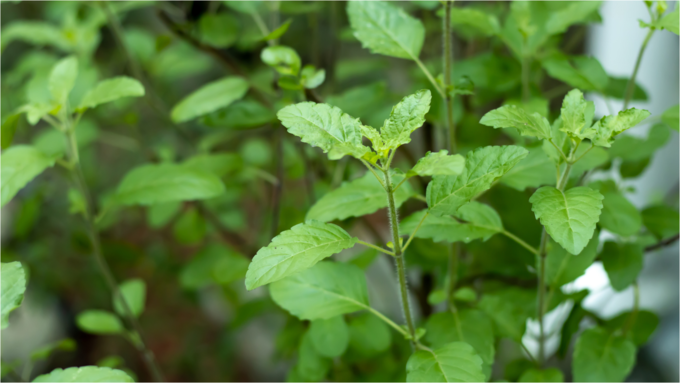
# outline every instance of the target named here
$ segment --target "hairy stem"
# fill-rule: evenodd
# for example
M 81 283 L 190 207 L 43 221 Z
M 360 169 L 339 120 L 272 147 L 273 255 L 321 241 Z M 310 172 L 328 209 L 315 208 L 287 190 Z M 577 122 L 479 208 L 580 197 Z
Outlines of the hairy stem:
M 625 92 L 623 110 L 627 109 L 630 100 L 633 94 L 635 86 L 635 82 L 638 71 L 641 63 L 642 57 L 650 39 L 655 31 L 655 29 L 650 28 L 645 38 L 638 54 L 633 72 L 628 82 Z
M 357 243 L 369 247 L 386 254 L 392 256 L 396 255 L 395 254 L 378 246 L 372 244 L 361 240 L 357 240 Z

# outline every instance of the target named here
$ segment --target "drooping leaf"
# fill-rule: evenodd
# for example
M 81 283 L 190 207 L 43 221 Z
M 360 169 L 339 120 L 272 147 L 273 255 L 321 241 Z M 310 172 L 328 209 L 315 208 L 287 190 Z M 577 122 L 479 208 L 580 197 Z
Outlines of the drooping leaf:
M 643 266 L 643 249 L 641 245 L 634 243 L 628 243 L 620 244 L 609 241 L 605 243 L 601 253 L 600 258 L 607 273 L 611 284 L 614 289 L 618 291 L 623 290 L 635 282 Z
M 606 147 L 610 147 L 615 135 L 620 133 L 633 127 L 645 119 L 650 116 L 650 112 L 646 110 L 640 110 L 635 108 L 631 108 L 620 112 L 615 116 L 605 116 L 593 125 L 591 129 L 594 131 L 594 135 L 592 139 L 593 144 L 596 145 Z
M 301 59 L 295 50 L 289 47 L 281 45 L 274 45 L 276 46 L 271 46 L 264 49 L 261 54 L 261 60 L 266 64 L 274 68 L 278 72 L 283 75 L 298 76 L 301 66 Z
M 314 220 L 310 220 L 302 224 L 299 224 L 275 237 L 269 245 L 260 249 L 249 266 L 246 278 L 246 286 L 248 290 L 270 283 L 274 282 L 309 268 L 321 260 L 345 249 L 353 247 L 357 240 L 337 225 L 323 223 Z
M 425 29 L 421 21 L 409 15 L 402 9 L 387 2 L 377 1 L 357 1 L 348 3 L 347 8 L 348 17 L 355 37 L 361 42 L 363 47 L 369 49 L 372 53 L 407 59 L 413 59 L 419 56 L 425 37 Z
M 299 318 L 308 320 L 325 319 L 344 314 L 367 309 L 369 305 L 366 279 L 363 271 L 355 265 L 327 261 L 318 263 L 312 267 L 271 284 L 270 291 L 273 300 L 280 306 Z
M 32 381 L 34 382 L 135 382 L 128 374 L 123 371 L 106 367 L 86 366 L 84 367 L 72 367 L 65 369 L 58 368 L 47 374 L 40 375 Z
M 293 381 L 300 380 L 319 381 L 323 380 L 325 376 L 330 369 L 332 362 L 332 360 L 322 356 L 316 349 L 313 342 L 310 331 L 307 331 L 302 337 L 302 338 L 298 352 L 298 362 L 294 369 L 303 379 L 296 379 Z
M 0 206 L 4 206 L 28 183 L 47 168 L 54 165 L 55 158 L 49 157 L 39 150 L 32 146 L 24 145 L 17 145 L 3 151 L 0 157 L 0 176 L 2 179 Z
M 351 217 L 357 217 L 373 213 L 378 210 L 387 207 L 386 191 L 371 172 L 367 172 L 363 177 L 343 184 L 338 188 L 326 194 L 314 204 L 307 214 L 306 219 L 311 219 L 326 222 L 332 221 L 337 219 L 341 220 Z M 409 198 L 415 194 L 409 183 L 405 182 L 394 194 L 396 209 Z M 403 180 L 403 175 L 393 173 L 391 180 L 395 185 Z
M 418 350 L 412 354 L 408 361 L 406 366 L 407 382 L 481 382 L 486 380 L 482 370 L 482 359 L 478 356 L 473 347 L 466 343 L 462 342 L 452 342 L 431 351 L 422 350 Z
M 345 155 L 350 155 L 360 158 L 370 150 L 362 144 L 361 123 L 336 107 L 332 107 L 326 104 L 318 104 L 311 102 L 304 102 L 284 107 L 277 114 L 278 118 L 290 133 L 301 138 L 303 142 L 320 147 L 325 153 L 329 153 L 329 159 L 338 159 Z
M 642 217 L 645 227 L 659 239 L 664 239 L 677 234 L 680 230 L 680 215 L 677 210 L 669 206 L 652 206 L 642 210 Z
M 642 226 L 642 216 L 635 206 L 619 192 L 604 193 L 603 208 L 599 223 L 603 228 L 611 232 L 625 237 L 633 235 L 639 232 Z
M 548 368 L 543 370 L 535 368 L 531 368 L 523 373 L 519 378 L 518 382 L 564 382 L 564 377 L 562 373 L 559 369 L 555 368 Z
M 130 279 L 120 284 L 119 288 L 130 310 L 134 316 L 139 317 L 144 310 L 146 297 L 146 285 L 144 281 L 140 279 Z M 117 299 L 115 293 L 114 295 L 113 300 L 115 312 L 124 317 L 125 317 L 127 312 L 125 309 L 121 300 Z
M 266 36 L 262 39 L 267 41 L 272 40 L 276 40 L 278 39 L 285 34 L 289 27 L 292 21 L 292 19 L 288 19 L 282 24 L 278 27 L 272 31 Z
M 564 57 L 558 57 L 545 60 L 541 64 L 550 76 L 564 82 L 570 86 L 584 90 L 600 91 L 604 91 L 608 84 L 609 78 L 598 60 L 592 57 L 580 56 L 575 56 L 570 58 Z
M 229 76 L 219 80 L 206 84 L 183 99 L 172 108 L 171 115 L 172 120 L 177 123 L 185 122 L 228 106 L 243 97 L 249 89 L 249 85 L 247 81 L 240 77 L 234 76 Z
M 637 347 L 644 345 L 657 328 L 659 323 L 659 317 L 653 312 L 645 310 L 639 310 L 641 311 L 634 312 L 630 311 L 624 312 L 611 319 L 607 320 L 604 326 L 610 331 L 612 332 L 618 329 L 622 329 L 629 325 L 626 335 Z
M 669 108 L 662 113 L 661 117 L 662 121 L 666 124 L 671 128 L 679 132 L 680 126 L 680 105 L 676 105 Z M 677 14 L 677 9 L 676 12 Z
M 410 135 L 425 122 L 425 116 L 429 110 L 432 96 L 430 91 L 426 89 L 417 91 L 416 93 L 405 97 L 397 104 L 392 109 L 390 116 L 385 122 L 380 133 L 387 147 L 394 148 L 407 143 L 411 141 Z
M 248 268 L 249 262 L 244 256 L 225 246 L 217 244 L 212 244 L 207 246 L 195 255 L 181 271 L 179 277 L 180 285 L 184 288 L 190 290 L 195 290 L 211 284 L 227 284 L 245 277 Z
M 387 350 L 392 342 L 391 332 L 387 325 L 377 317 L 370 313 L 366 312 L 353 317 L 349 320 L 350 348 L 352 352 L 357 352 L 360 356 L 368 358 L 376 355 Z
M 545 185 L 556 185 L 555 167 L 552 161 L 546 154 L 542 147 L 530 148 L 528 155 L 515 166 L 506 172 L 500 179 L 500 183 L 504 184 L 521 192 L 527 188 L 536 188 Z
M 557 243 L 551 242 L 545 261 L 546 282 L 555 289 L 565 284 L 573 281 L 585 273 L 586 269 L 592 264 L 597 255 L 599 240 L 599 236 L 596 232 L 586 246 L 578 255 L 573 255 L 569 253 Z
M 453 176 L 458 175 L 463 171 L 465 164 L 465 158 L 460 155 L 448 155 L 448 150 L 442 150 L 438 152 L 427 152 L 426 155 L 419 160 L 408 173 L 421 176 Z
M 466 156 L 465 169 L 459 176 L 435 176 L 427 188 L 427 202 L 431 212 L 436 215 L 455 214 L 458 209 L 466 203 L 489 188 L 494 181 L 501 177 L 529 153 L 526 149 L 515 146 L 489 146 L 471 151 Z
M 601 213 L 603 196 L 599 192 L 586 187 L 576 187 L 564 192 L 553 187 L 545 186 L 536 191 L 529 200 L 532 205 L 532 211 L 553 239 L 571 254 L 579 254 L 588 243 L 593 234 Z
M 110 334 L 119 334 L 125 331 L 123 325 L 117 316 L 107 311 L 101 310 L 87 310 L 77 315 L 76 322 L 79 328 L 83 331 L 93 334 L 109 335 Z
M 145 92 L 144 88 L 140 82 L 132 78 L 124 76 L 120 76 L 101 81 L 95 85 L 96 86 L 84 95 L 78 108 L 80 110 L 85 110 L 89 108 L 94 108 L 99 105 L 127 97 L 139 97 L 144 96 Z
M 524 334 L 526 327 L 526 320 L 536 314 L 536 292 L 531 290 L 511 287 L 501 290 L 484 294 L 478 305 L 478 307 L 488 315 L 493 320 L 496 334 L 502 337 L 506 337 L 519 342 Z
M 60 105 L 64 104 L 75 83 L 78 72 L 78 62 L 76 56 L 69 56 L 57 62 L 50 73 L 48 87 L 51 94 L 55 101 Z
M 550 124 L 546 118 L 537 113 L 529 114 L 522 108 L 512 105 L 506 105 L 491 111 L 485 114 L 480 121 L 480 124 L 491 126 L 495 128 L 516 128 L 522 136 L 527 136 L 536 137 L 540 139 L 551 139 Z
M 679 13 L 680 9 L 676 6 L 674 10 L 663 17 L 654 24 L 658 27 L 666 29 L 674 34 L 679 35 L 680 33 L 679 21 L 680 17 Z
M 5 329 L 8 325 L 8 320 L 10 312 L 19 307 L 23 299 L 26 288 L 26 275 L 20 262 L 14 262 L 4 263 L 0 263 L 1 285 L 0 293 L 2 297 L 0 301 L 1 306 L 0 313 L 0 328 Z
M 635 356 L 636 350 L 634 345 L 631 341 L 612 334 L 600 327 L 585 330 L 576 342 L 572 367 L 574 381 L 585 382 L 623 382 L 630 372 L 635 362 Z
M 215 197 L 225 192 L 224 185 L 217 176 L 204 170 L 200 170 L 192 167 L 165 163 L 167 164 L 150 164 L 141 166 L 132 170 L 125 175 L 112 199 L 115 203 L 123 205 L 132 205 L 136 204 L 149 205 L 178 201 L 197 200 Z
M 239 23 L 237 18 L 233 15 L 229 13 L 214 13 L 206 12 L 201 17 L 198 23 L 202 43 L 218 48 L 227 48 L 233 45 L 237 40 L 239 32 Z
M 431 214 L 426 217 L 416 234 L 416 238 L 430 238 L 436 242 L 445 241 L 453 243 L 454 242 L 461 241 L 468 243 L 476 239 L 481 239 L 485 241 L 492 236 L 504 230 L 501 219 L 497 212 L 490 206 L 474 201 L 462 206 L 454 215 L 455 219 L 449 216 L 438 216 Z M 426 209 L 404 218 L 400 224 L 400 232 L 407 233 L 411 233 L 422 219 L 423 215 L 427 213 Z
M 340 357 L 347 349 L 349 342 L 349 331 L 342 314 L 328 319 L 318 319 L 312 321 L 309 330 L 309 335 L 316 350 L 320 355 L 330 358 Z

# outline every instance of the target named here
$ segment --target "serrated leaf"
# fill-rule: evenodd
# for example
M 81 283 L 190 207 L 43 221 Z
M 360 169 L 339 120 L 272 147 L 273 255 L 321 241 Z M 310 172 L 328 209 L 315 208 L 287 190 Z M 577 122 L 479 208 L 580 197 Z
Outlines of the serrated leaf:
M 600 258 L 606 271 L 613 288 L 618 291 L 622 291 L 636 281 L 637 278 L 643 267 L 643 249 L 641 245 L 634 243 L 619 244 L 615 242 L 607 241 L 600 254 Z
M 680 230 L 680 215 L 676 209 L 669 206 L 653 206 L 647 208 L 642 211 L 642 216 L 645 227 L 659 239 L 664 239 L 677 234 Z
M 585 382 L 623 382 L 633 368 L 636 350 L 634 345 L 631 341 L 612 334 L 600 327 L 596 327 L 584 331 L 576 342 L 572 367 L 574 381 Z
M 39 150 L 32 146 L 24 145 L 17 145 L 3 151 L 0 157 L 0 176 L 2 179 L 0 206 L 4 206 L 24 187 L 34 178 L 44 171 L 45 169 L 54 165 L 55 158 L 49 157 Z
M 167 164 L 153 164 L 143 165 L 128 172 L 120 183 L 116 192 L 112 197 L 113 203 L 124 205 L 150 205 L 178 201 L 198 200 L 215 197 L 225 192 L 224 185 L 217 176 L 204 170 L 200 170 L 192 167 L 165 163 Z
M 327 319 L 321 319 L 313 320 L 309 328 L 309 335 L 316 350 L 319 354 L 325 357 L 332 358 L 338 357 L 346 352 L 349 342 L 349 330 L 342 315 L 338 315 Z
M 635 108 L 631 108 L 620 112 L 615 116 L 605 116 L 597 122 L 591 128 L 595 133 L 592 139 L 593 144 L 596 145 L 606 147 L 610 147 L 614 137 L 618 134 L 633 127 L 651 115 L 650 111 L 644 110 L 640 110 Z
M 527 188 L 536 188 L 545 185 L 556 185 L 556 180 L 555 167 L 552 161 L 547 155 L 541 146 L 529 149 L 528 155 L 515 166 L 504 174 L 500 179 L 500 183 L 504 184 L 521 192 Z
M 313 220 L 309 220 L 302 224 L 299 224 L 275 237 L 269 245 L 260 249 L 255 256 L 249 266 L 246 276 L 246 286 L 248 290 L 277 281 L 311 267 L 319 261 L 345 249 L 353 247 L 357 240 L 337 225 L 323 223 Z
M 572 138 L 582 138 L 581 133 L 584 128 L 589 128 L 592 124 L 595 109 L 594 102 L 585 100 L 581 91 L 577 89 L 572 89 L 564 98 L 561 110 L 562 125 L 560 129 L 562 131 L 569 134 Z
M 139 317 L 144 310 L 146 297 L 146 286 L 144 281 L 140 279 L 130 279 L 120 284 L 119 288 L 132 313 L 135 317 Z M 125 317 L 127 312 L 123 306 L 123 302 L 114 295 L 113 298 L 114 310 L 121 316 Z
M 325 319 L 369 308 L 368 294 L 364 272 L 355 265 L 325 261 L 318 263 L 312 267 L 271 284 L 269 289 L 273 300 L 280 306 L 299 318 L 308 320 Z
M 117 100 L 117 99 L 129 97 L 140 97 L 145 95 L 145 90 L 140 82 L 132 78 L 124 76 L 120 76 L 101 81 L 95 85 L 96 86 L 84 95 L 78 108 L 81 111 L 89 108 L 94 108 L 102 104 Z
M 40 375 L 32 381 L 34 382 L 134 382 L 134 380 L 127 374 L 123 371 L 106 367 L 84 366 L 86 367 L 72 367 L 65 369 L 58 368 L 47 374 Z
M 573 281 L 585 273 L 586 269 L 591 266 L 597 255 L 599 240 L 599 236 L 596 232 L 586 246 L 578 255 L 573 255 L 569 253 L 557 243 L 551 241 L 550 248 L 546 256 L 545 263 L 546 282 L 555 289 L 565 284 Z
M 411 140 L 410 135 L 425 122 L 425 116 L 429 110 L 432 97 L 430 90 L 424 89 L 405 97 L 397 104 L 392 109 L 390 116 L 385 122 L 380 132 L 381 136 L 387 147 L 392 148 L 396 148 L 401 145 L 409 143 Z
M 478 356 L 473 347 L 466 343 L 462 342 L 453 342 L 430 351 L 424 350 L 418 350 L 412 354 L 407 363 L 406 368 L 406 382 L 482 382 L 486 380 L 482 370 L 482 359 Z
M 228 106 L 234 102 L 241 99 L 247 92 L 250 86 L 246 80 L 240 77 L 234 76 L 229 76 L 204 85 L 187 96 L 174 106 L 171 112 L 171 117 L 174 122 L 178 123 L 185 122 Z
M 494 181 L 501 177 L 529 153 L 526 149 L 515 146 L 489 146 L 471 151 L 466 156 L 465 169 L 459 176 L 435 176 L 427 188 L 427 202 L 431 213 L 438 215 L 448 214 L 453 215 L 463 205 L 489 188 Z
M 644 345 L 659 325 L 659 317 L 653 312 L 645 310 L 641 310 L 636 312 L 624 312 L 611 319 L 607 320 L 604 326 L 610 331 L 613 332 L 618 329 L 623 329 L 629 326 L 626 335 L 637 347 Z
M 326 104 L 318 104 L 311 102 L 304 102 L 284 107 L 277 114 L 278 118 L 290 133 L 301 138 L 303 142 L 319 147 L 328 154 L 330 159 L 338 159 L 345 155 L 351 155 L 359 159 L 370 150 L 362 144 L 361 123 L 336 107 L 332 107 Z
M 631 236 L 639 232 L 642 226 L 642 218 L 641 214 L 633 204 L 628 199 L 618 192 L 604 193 L 603 208 L 599 223 L 601 227 L 613 233 L 626 237 Z
M 559 369 L 555 368 L 539 369 L 535 368 L 531 368 L 523 373 L 519 378 L 518 382 L 564 382 L 564 377 L 562 373 Z
M 675 9 L 671 12 L 663 17 L 655 23 L 656 28 L 657 27 L 666 29 L 679 36 L 680 32 L 679 22 L 680 16 L 679 17 L 680 8 L 676 5 Z
M 63 105 L 66 101 L 70 92 L 73 88 L 78 72 L 78 62 L 76 56 L 70 56 L 61 60 L 55 64 L 50 73 L 48 85 L 49 90 L 53 98 L 59 105 Z
M 442 150 L 438 152 L 427 152 L 425 156 L 418 160 L 418 161 L 408 173 L 409 174 L 416 174 L 420 176 L 435 176 L 458 175 L 462 172 L 465 166 L 465 158 L 460 155 L 448 155 L 448 150 Z
M 389 328 L 381 319 L 370 313 L 366 312 L 352 317 L 349 321 L 350 345 L 351 352 L 356 352 L 361 356 L 367 358 L 374 356 L 388 349 L 392 341 L 391 333 Z
M 10 312 L 18 308 L 23 300 L 27 282 L 25 272 L 20 262 L 12 262 L 6 263 L 4 262 L 0 264 L 1 284 L 1 288 L 0 293 L 1 297 L 0 302 L 1 306 L 0 311 L 0 328 L 5 329 L 8 325 L 8 319 Z
M 485 241 L 493 235 L 503 231 L 503 225 L 500 217 L 494 209 L 487 205 L 473 201 L 462 206 L 455 215 L 456 219 L 449 216 L 438 216 L 430 214 L 425 219 L 416 234 L 416 238 L 430 238 L 436 242 L 445 241 L 452 243 L 459 241 L 468 243 L 476 239 L 481 239 Z M 422 219 L 423 215 L 427 213 L 426 209 L 411 215 L 402 220 L 400 224 L 400 232 L 407 233 L 411 233 Z
M 550 124 L 546 118 L 537 113 L 529 114 L 523 109 L 514 105 L 506 105 L 491 111 L 485 114 L 480 121 L 480 124 L 491 126 L 495 128 L 516 128 L 522 136 L 538 137 L 540 139 L 551 139 Z
M 608 84 L 609 78 L 599 61 L 592 57 L 580 56 L 568 57 L 560 57 L 552 58 L 542 61 L 542 66 L 548 73 L 552 77 L 562 81 L 571 86 L 579 89 L 604 92 Z
M 83 331 L 93 334 L 109 335 L 112 334 L 122 334 L 125 330 L 123 325 L 117 316 L 110 312 L 102 310 L 87 310 L 77 315 L 76 322 L 79 328 Z
M 669 108 L 663 112 L 661 116 L 661 120 L 671 128 L 679 132 L 680 126 L 680 105 L 676 105 Z
M 407 59 L 414 59 L 418 57 L 424 42 L 425 34 L 425 29 L 421 21 L 407 14 L 403 9 L 382 1 L 354 1 L 347 4 L 347 11 L 348 17 L 355 37 L 361 42 L 363 47 L 369 49 L 372 53 Z
M 344 183 L 338 188 L 326 194 L 314 204 L 307 214 L 306 219 L 311 219 L 326 222 L 345 219 L 349 217 L 357 217 L 373 213 L 380 209 L 387 207 L 386 191 L 374 175 L 370 172 L 366 172 L 362 177 L 352 181 Z M 396 209 L 416 193 L 406 181 L 394 194 Z M 393 173 L 391 179 L 395 185 L 403 180 L 403 175 Z
M 298 75 L 301 67 L 301 59 L 295 50 L 289 47 L 281 45 L 276 45 L 265 48 L 261 53 L 261 60 L 266 64 L 274 68 L 278 72 L 283 75 L 296 76 Z
M 532 205 L 532 210 L 550 236 L 566 250 L 570 253 L 575 255 L 580 253 L 589 241 L 593 234 L 601 213 L 603 196 L 599 192 L 586 187 L 576 187 L 564 192 L 549 186 L 544 186 L 536 191 L 531 197 L 529 201 Z

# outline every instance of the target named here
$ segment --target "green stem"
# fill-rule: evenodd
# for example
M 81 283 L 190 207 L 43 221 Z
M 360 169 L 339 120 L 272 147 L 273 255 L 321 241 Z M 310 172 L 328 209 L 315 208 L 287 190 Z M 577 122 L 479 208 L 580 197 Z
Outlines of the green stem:
M 521 67 L 522 73 L 522 101 L 526 103 L 530 101 L 530 90 L 529 86 L 530 72 L 530 56 L 524 55 L 522 59 Z
M 451 84 L 452 57 L 451 40 L 451 15 L 452 1 L 447 0 L 445 3 L 445 15 L 443 19 L 443 69 L 444 89 L 446 93 L 444 97 L 447 120 L 449 141 L 448 144 L 448 149 L 451 154 L 456 153 L 456 141 L 455 126 L 453 118 L 452 98 L 448 91 Z
M 627 109 L 630 100 L 633 94 L 635 86 L 635 82 L 636 78 L 641 62 L 642 57 L 650 39 L 655 31 L 655 29 L 650 28 L 642 45 L 638 54 L 633 72 L 631 77 L 627 85 L 625 93 L 623 109 Z
M 366 309 L 374 315 L 385 322 L 405 337 L 409 335 L 410 334 L 401 327 L 394 322 L 378 311 L 369 306 L 366 306 Z
M 448 283 L 446 287 L 446 303 L 448 308 L 452 309 L 453 298 L 452 299 L 457 281 L 458 272 L 459 254 L 459 242 L 455 242 L 450 244 L 449 249 L 449 260 L 448 264 L 447 275 L 449 276 Z
M 539 250 L 530 245 L 515 235 L 505 230 L 501 231 L 501 235 L 502 234 L 513 240 L 517 243 L 536 255 L 539 255 Z
M 445 98 L 446 97 L 445 93 L 441 88 L 432 75 L 426 67 L 420 60 L 420 59 L 416 57 L 412 57 L 413 59 L 423 72 L 439 94 L 443 97 Z
M 364 241 L 358 240 L 357 239 L 357 243 L 361 244 L 365 246 L 369 247 L 384 253 L 391 256 L 395 256 L 395 254 L 389 251 L 377 246 Z
M 636 280 L 633 284 L 634 300 L 633 305 L 633 309 L 627 320 L 623 330 L 624 337 L 630 330 L 634 324 L 639 310 L 639 286 Z
M 415 236 L 415 235 L 420 228 L 424 221 L 427 217 L 429 214 L 429 212 L 427 212 L 420 221 L 416 227 L 410 235 L 409 238 L 404 246 L 401 252 L 405 252 L 411 242 Z

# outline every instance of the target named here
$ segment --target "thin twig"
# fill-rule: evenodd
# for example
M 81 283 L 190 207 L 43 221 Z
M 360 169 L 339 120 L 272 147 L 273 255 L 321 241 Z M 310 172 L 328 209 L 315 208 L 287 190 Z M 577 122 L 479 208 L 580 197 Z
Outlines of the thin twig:
M 680 234 L 676 234 L 676 235 L 667 239 L 661 241 L 655 244 L 645 247 L 644 250 L 645 252 L 652 251 L 668 246 L 674 243 L 680 238 Z

